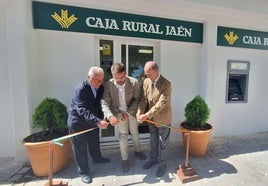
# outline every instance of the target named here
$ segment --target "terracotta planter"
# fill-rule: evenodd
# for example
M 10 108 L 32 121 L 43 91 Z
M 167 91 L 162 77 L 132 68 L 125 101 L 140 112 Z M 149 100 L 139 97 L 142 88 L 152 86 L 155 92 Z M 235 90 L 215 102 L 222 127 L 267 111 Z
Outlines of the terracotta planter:
M 23 144 L 26 148 L 29 159 L 32 169 L 34 173 L 37 177 L 41 177 L 48 176 L 49 174 L 49 168 L 50 163 L 49 158 L 49 145 L 50 141 L 46 141 L 48 142 L 39 142 L 35 143 L 27 142 L 23 142 Z M 61 146 L 55 144 L 53 145 L 54 149 L 53 154 L 53 174 L 67 167 L 70 161 L 71 157 L 71 144 L 69 139 L 67 139 L 60 142 L 64 144 L 65 145 Z
M 203 156 L 206 152 L 207 148 L 212 132 L 213 129 L 211 125 L 211 129 L 204 131 L 194 131 L 192 130 L 190 134 L 189 152 L 189 156 L 190 155 L 198 157 Z M 187 141 L 187 135 L 185 135 L 185 132 L 182 132 L 182 137 L 184 145 L 185 150 L 186 149 Z M 181 129 L 186 130 L 182 125 L 180 125 Z

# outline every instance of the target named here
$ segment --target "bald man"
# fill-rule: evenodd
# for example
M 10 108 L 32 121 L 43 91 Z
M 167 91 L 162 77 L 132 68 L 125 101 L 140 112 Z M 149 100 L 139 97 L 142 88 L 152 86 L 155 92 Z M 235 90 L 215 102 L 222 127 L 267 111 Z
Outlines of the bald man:
M 166 157 L 167 146 L 170 133 L 170 128 L 163 126 L 164 125 L 170 126 L 172 119 L 171 96 L 172 89 L 171 82 L 161 75 L 157 63 L 153 61 L 147 61 L 144 67 L 144 72 L 147 77 L 144 81 L 143 86 L 143 94 L 140 101 L 136 117 L 139 122 L 142 122 L 148 119 L 160 124 L 161 126 L 149 125 L 150 139 L 150 157 L 148 163 L 144 164 L 143 169 L 148 169 L 159 163 L 158 168 L 156 172 L 156 177 L 160 177 L 164 175 L 166 171 L 166 165 L 165 161 Z

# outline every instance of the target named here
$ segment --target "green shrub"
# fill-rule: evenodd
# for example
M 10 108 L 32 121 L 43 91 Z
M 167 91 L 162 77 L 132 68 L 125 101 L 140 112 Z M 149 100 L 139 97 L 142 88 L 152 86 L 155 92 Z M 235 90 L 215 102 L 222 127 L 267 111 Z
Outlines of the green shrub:
M 208 107 L 208 106 L 202 97 L 198 95 L 186 105 L 185 112 L 186 122 L 192 125 L 192 127 L 196 127 L 203 128 L 205 125 L 210 115 L 210 110 Z
M 67 108 L 65 105 L 55 98 L 45 98 L 37 107 L 35 110 L 33 116 L 32 114 L 33 126 L 35 128 L 41 128 L 44 130 L 48 130 L 52 133 L 56 133 L 66 129 L 68 113 L 67 112 Z

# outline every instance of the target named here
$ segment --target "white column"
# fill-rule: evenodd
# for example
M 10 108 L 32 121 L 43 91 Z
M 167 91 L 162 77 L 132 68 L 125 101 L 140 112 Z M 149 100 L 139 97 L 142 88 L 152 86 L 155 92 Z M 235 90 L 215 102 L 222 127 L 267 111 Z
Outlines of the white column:
M 216 58 L 217 32 L 217 25 L 213 19 L 210 19 L 204 23 L 204 26 L 203 41 L 201 66 L 200 89 L 200 93 L 207 103 L 209 107 L 213 110 L 214 99 L 215 93 L 215 84 L 214 86 L 215 78 L 215 68 L 216 64 L 215 60 Z M 209 121 L 213 121 L 213 115 L 210 115 L 210 117 Z
M 29 104 L 29 86 L 28 69 L 29 62 L 27 59 L 26 46 L 27 16 L 26 17 L 27 9 L 27 5 L 30 4 L 30 1 L 13 0 L 6 0 L 7 9 L 6 13 L 7 23 L 7 52 L 8 56 L 9 72 L 11 99 L 11 104 L 12 116 L 13 120 L 11 124 L 13 129 L 12 133 L 14 134 L 14 145 L 9 148 L 14 148 L 15 153 L 15 157 L 18 162 L 22 162 L 26 160 L 26 150 L 21 142 L 23 138 L 30 134 L 30 127 Z

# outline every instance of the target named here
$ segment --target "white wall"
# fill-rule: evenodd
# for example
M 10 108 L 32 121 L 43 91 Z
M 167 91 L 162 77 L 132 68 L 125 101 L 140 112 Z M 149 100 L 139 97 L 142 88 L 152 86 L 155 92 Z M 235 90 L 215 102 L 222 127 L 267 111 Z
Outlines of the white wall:
M 94 43 L 93 36 L 89 34 L 67 32 L 63 32 L 40 30 L 33 30 L 36 32 L 37 42 L 37 47 L 38 53 L 36 62 L 38 65 L 38 77 L 37 79 L 38 83 L 38 87 L 37 91 L 39 94 L 39 99 L 41 99 L 37 101 L 37 105 L 44 97 L 55 97 L 59 99 L 67 106 L 68 106 L 70 100 L 71 94 L 75 85 L 87 78 L 87 74 L 89 67 L 94 65 L 94 52 L 93 47 Z
M 184 120 L 184 109 L 187 103 L 196 95 L 200 94 L 199 86 L 200 74 L 200 64 L 201 48 L 202 44 L 195 44 L 183 42 L 161 41 L 161 49 L 160 47 L 161 55 L 161 73 L 168 79 L 172 82 L 172 107 L 173 111 L 172 126 L 175 127 L 179 127 L 180 123 Z M 171 141 L 178 141 L 181 136 L 176 132 L 172 131 L 171 136 Z
M 268 51 L 266 50 L 261 50 L 240 48 L 224 47 L 216 46 L 217 26 L 224 26 L 268 32 L 268 27 L 264 20 L 268 19 L 263 15 L 230 10 L 225 11 L 226 16 L 219 13 L 219 16 L 210 15 L 214 18 L 208 20 L 206 26 L 210 27 L 208 37 L 215 38 L 214 44 L 210 42 L 210 48 L 208 54 L 208 64 L 207 68 L 212 68 L 208 73 L 211 78 L 207 78 L 207 82 L 210 87 L 207 88 L 207 98 L 211 104 L 212 110 L 212 116 L 211 121 L 214 127 L 213 136 L 219 136 L 238 135 L 250 133 L 264 132 L 268 131 L 268 126 L 266 123 L 268 115 L 267 117 L 265 106 L 267 102 L 267 87 L 265 83 L 268 79 L 268 75 L 266 72 L 268 65 L 267 61 Z M 249 61 L 250 63 L 249 81 L 248 88 L 248 103 L 225 103 L 226 91 L 227 65 L 227 60 L 236 60 Z M 229 15 L 233 15 L 232 19 L 228 19 Z M 214 27 L 214 32 L 212 28 L 212 27 Z
M 30 102 L 29 83 L 30 85 L 29 76 L 29 70 L 31 51 L 27 42 L 31 43 L 27 39 L 28 37 L 27 32 L 28 26 L 29 28 L 28 22 L 31 18 L 27 11 L 29 4 L 24 1 L 16 0 L 6 1 L 7 5 L 6 8 L 7 22 L 6 26 L 7 30 L 7 52 L 9 68 L 10 88 L 12 123 L 13 130 L 6 134 L 3 139 L 6 140 L 14 135 L 14 139 L 15 141 L 12 147 L 14 149 L 15 155 L 18 161 L 24 161 L 26 158 L 26 153 L 25 149 L 22 145 L 21 142 L 24 137 L 29 134 L 30 130 L 30 113 L 29 108 Z
M 267 4 L 268 2 L 265 0 L 254 0 L 256 1 L 248 0 L 189 0 L 189 1 L 201 3 L 201 4 L 214 5 L 220 6 L 233 9 L 237 9 L 246 11 L 251 12 L 257 12 L 267 14 Z
M 265 72 L 268 67 L 268 53 L 267 51 L 248 49 L 240 49 L 232 48 L 218 47 L 216 55 L 216 64 L 215 74 L 217 74 L 215 81 L 215 95 L 217 95 L 214 100 L 216 113 L 217 113 L 216 120 L 215 130 L 218 136 L 227 135 L 237 135 L 241 134 L 263 132 L 268 131 L 267 119 L 268 119 L 267 111 L 266 107 L 268 102 L 267 87 L 268 74 Z M 250 62 L 250 67 L 248 87 L 248 102 L 239 104 L 235 103 L 225 103 L 226 80 L 227 72 L 227 59 L 236 60 L 244 60 Z
M 0 57 L 0 119 L 1 117 L 0 124 L 1 128 L 0 133 L 0 147 L 1 151 L 0 156 L 14 156 L 15 152 L 14 143 L 15 143 L 14 132 L 14 128 L 12 116 L 13 116 L 12 111 L 11 88 L 11 84 L 9 72 L 9 67 L 7 51 L 7 42 L 6 11 L 6 2 L 4 1 L 0 1 Z

